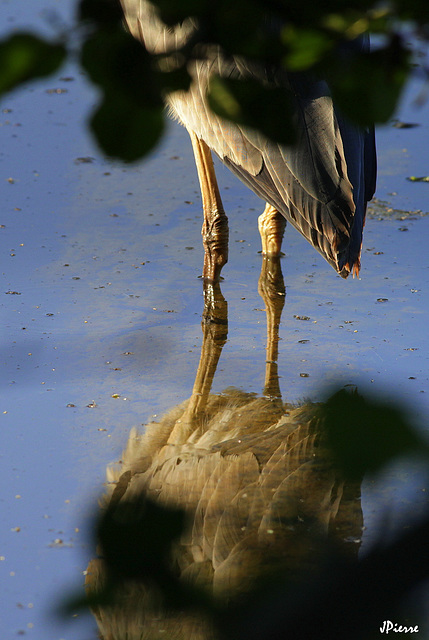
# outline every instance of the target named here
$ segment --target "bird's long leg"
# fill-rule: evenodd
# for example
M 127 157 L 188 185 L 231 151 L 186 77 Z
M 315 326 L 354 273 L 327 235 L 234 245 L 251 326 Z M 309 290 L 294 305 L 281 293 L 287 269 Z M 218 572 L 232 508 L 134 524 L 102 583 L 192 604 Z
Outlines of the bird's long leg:
M 285 301 L 285 289 L 279 256 L 274 257 L 264 256 L 262 266 L 261 273 L 258 284 L 258 291 L 262 298 L 265 304 L 267 328 L 266 363 L 265 376 L 264 395 L 272 400 L 280 400 L 281 396 L 278 373 L 278 367 L 277 363 L 278 355 L 279 328 L 281 316 Z
M 219 280 L 221 270 L 228 259 L 228 220 L 223 208 L 215 173 L 210 149 L 204 141 L 199 139 L 191 130 L 190 135 L 193 147 L 202 196 L 204 219 L 202 230 L 203 243 L 205 252 L 203 271 L 204 280 L 215 282 Z
M 258 217 L 258 224 L 262 245 L 262 254 L 270 256 L 281 256 L 281 246 L 286 225 L 286 221 L 283 215 L 276 210 L 273 206 L 267 203 L 264 212 Z
M 228 327 L 227 314 L 227 303 L 221 292 L 219 283 L 206 283 L 204 287 L 204 310 L 202 320 L 203 341 L 201 349 L 200 360 L 191 397 L 184 413 L 174 427 L 168 440 L 168 444 L 180 444 L 187 441 L 191 442 L 196 440 L 203 434 L 204 422 L 200 420 L 204 415 L 217 366 L 222 350 L 227 338 Z

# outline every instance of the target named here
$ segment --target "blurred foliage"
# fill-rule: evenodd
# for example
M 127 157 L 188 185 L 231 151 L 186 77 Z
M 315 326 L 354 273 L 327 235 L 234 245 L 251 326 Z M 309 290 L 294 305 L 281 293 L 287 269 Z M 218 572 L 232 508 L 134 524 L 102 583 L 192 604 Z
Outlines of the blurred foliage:
M 323 406 L 322 413 L 329 448 L 333 453 L 335 459 L 347 478 L 356 480 L 362 477 L 364 473 L 381 471 L 387 463 L 407 454 L 425 455 L 429 459 L 429 446 L 411 426 L 409 417 L 403 409 L 394 406 L 389 402 L 362 396 L 357 393 L 352 393 L 343 389 L 331 395 Z
M 29 33 L 13 34 L 0 42 L 0 95 L 26 82 L 58 71 L 68 56 L 77 57 L 84 71 L 101 90 L 101 100 L 92 117 L 90 125 L 103 151 L 109 155 L 127 161 L 134 161 L 148 153 L 161 138 L 164 128 L 163 100 L 167 92 L 189 87 L 188 62 L 201 56 L 206 44 L 220 45 L 226 56 L 242 56 L 254 63 L 283 69 L 291 74 L 305 73 L 328 79 L 333 97 L 343 112 L 354 121 L 363 125 L 387 121 L 392 115 L 412 66 L 410 47 L 407 41 L 411 29 L 414 35 L 425 39 L 429 37 L 429 5 L 426 0 L 379 2 L 372 0 L 327 0 L 323 3 L 277 0 L 219 0 L 153 0 L 166 24 L 173 26 L 191 16 L 195 19 L 196 29 L 191 39 L 180 51 L 180 63 L 173 70 L 165 64 L 165 56 L 152 56 L 124 30 L 119 0 L 80 0 L 76 6 L 76 23 L 49 42 Z M 211 84 L 210 105 L 217 113 L 234 121 L 262 130 L 269 137 L 285 143 L 291 140 L 291 115 L 290 98 L 283 91 L 260 85 L 255 79 L 235 80 L 215 77 Z M 363 33 L 376 34 L 378 47 L 370 52 L 362 52 L 358 39 Z M 408 36 L 403 35 L 403 23 L 407 24 Z M 422 68 L 427 78 L 429 70 Z
M 123 504 L 112 499 L 94 526 L 96 543 L 108 570 L 109 579 L 81 598 L 69 603 L 69 611 L 78 607 L 90 607 L 95 612 L 102 607 L 125 606 L 124 593 L 130 594 L 131 585 L 145 585 L 145 589 L 155 586 L 167 611 L 190 611 L 204 616 L 216 630 L 216 637 L 225 640 L 325 640 L 364 640 L 380 637 L 379 629 L 384 620 L 391 620 L 414 627 L 418 624 L 423 634 L 427 609 L 412 611 L 412 618 L 406 619 L 407 603 L 418 587 L 429 581 L 429 506 L 418 520 L 401 529 L 397 528 L 394 536 L 384 540 L 384 531 L 379 532 L 379 541 L 361 558 L 352 553 L 346 556 L 314 534 L 313 545 L 324 549 L 317 567 L 303 569 L 301 577 L 291 583 L 282 575 L 271 575 L 236 602 L 228 605 L 214 600 L 208 593 L 181 581 L 168 561 L 172 547 L 183 532 L 186 522 L 183 513 L 176 509 L 163 507 L 141 496 Z M 413 426 L 404 409 L 342 389 L 332 394 L 320 407 L 323 429 L 337 463 L 352 480 L 361 480 L 366 473 L 380 473 L 394 460 L 417 455 L 429 462 L 429 447 Z M 132 606 L 150 606 L 149 601 L 135 600 L 129 597 L 125 609 L 133 619 Z
M 66 57 L 66 50 L 63 44 L 59 42 L 48 42 L 29 33 L 16 33 L 0 42 L 0 95 L 15 88 L 21 84 L 31 80 L 52 74 L 60 68 Z
M 122 501 L 118 504 L 110 504 L 98 520 L 95 529 L 95 537 L 102 550 L 103 558 L 108 568 L 108 576 L 105 586 L 98 595 L 90 596 L 88 602 L 93 608 L 105 603 L 113 604 L 125 581 L 145 584 L 160 594 L 163 606 L 168 610 L 177 609 L 184 610 L 198 608 L 204 611 L 207 607 L 207 597 L 199 591 L 180 581 L 171 564 L 171 547 L 180 537 L 185 529 L 185 515 L 182 510 L 172 507 L 166 508 L 151 500 L 139 498 L 135 500 Z
M 279 117 L 287 121 L 292 121 L 293 107 L 290 92 L 280 87 L 264 87 L 255 80 L 249 79 L 244 82 L 238 79 L 214 76 L 210 83 L 208 98 L 209 105 L 217 114 L 236 123 L 257 129 L 270 138 L 282 143 L 292 143 L 295 137 L 293 127 L 278 127 Z
M 142 580 L 152 576 L 161 576 L 168 571 L 168 553 L 171 545 L 181 534 L 184 528 L 184 515 L 181 511 L 172 509 L 166 510 L 151 501 L 139 502 L 138 506 L 125 502 L 115 505 L 113 518 L 113 509 L 106 511 L 98 523 L 97 536 L 103 550 L 103 556 L 114 575 L 118 575 L 126 579 L 138 579 Z
M 117 28 L 105 27 L 93 32 L 84 42 L 81 53 L 81 63 L 93 82 L 99 86 L 102 92 L 102 100 L 91 119 L 91 127 L 101 147 L 109 156 L 118 157 L 128 161 L 135 160 L 149 152 L 163 132 L 164 122 L 162 110 L 163 104 L 157 85 L 151 71 L 151 58 L 142 46 L 125 32 Z

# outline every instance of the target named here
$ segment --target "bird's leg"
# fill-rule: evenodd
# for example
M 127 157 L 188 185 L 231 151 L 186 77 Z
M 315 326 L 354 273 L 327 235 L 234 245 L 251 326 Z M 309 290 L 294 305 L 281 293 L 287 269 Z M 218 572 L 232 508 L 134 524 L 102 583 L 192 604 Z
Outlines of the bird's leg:
M 278 353 L 279 328 L 281 316 L 285 301 L 285 289 L 280 262 L 280 257 L 276 257 L 264 256 L 262 266 L 261 273 L 258 284 L 258 291 L 264 301 L 266 310 L 267 332 L 266 363 L 264 393 L 265 396 L 273 400 L 277 400 L 281 399 L 277 365 Z
M 227 339 L 228 328 L 227 311 L 227 303 L 221 292 L 219 283 L 204 283 L 204 310 L 202 318 L 202 325 L 203 339 L 200 360 L 194 384 L 192 396 L 189 405 L 195 418 L 205 410 L 219 359 L 224 345 Z
M 286 225 L 286 221 L 283 215 L 279 212 L 271 205 L 267 203 L 264 212 L 258 217 L 258 226 L 261 238 L 262 246 L 262 254 L 270 256 L 281 256 L 281 246 Z
M 228 260 L 228 220 L 223 208 L 215 173 L 210 149 L 204 141 L 199 139 L 194 132 L 190 132 L 200 185 L 202 197 L 204 220 L 202 230 L 203 244 L 205 252 L 203 271 L 204 280 L 215 282 L 219 281 L 221 269 Z
M 227 338 L 228 327 L 227 312 L 227 303 L 221 292 L 219 283 L 204 282 L 204 310 L 202 320 L 203 339 L 199 364 L 195 379 L 192 395 L 182 416 L 173 429 L 168 440 L 168 444 L 180 444 L 197 440 L 203 433 L 205 424 L 203 418 L 206 409 L 213 380 L 222 350 Z

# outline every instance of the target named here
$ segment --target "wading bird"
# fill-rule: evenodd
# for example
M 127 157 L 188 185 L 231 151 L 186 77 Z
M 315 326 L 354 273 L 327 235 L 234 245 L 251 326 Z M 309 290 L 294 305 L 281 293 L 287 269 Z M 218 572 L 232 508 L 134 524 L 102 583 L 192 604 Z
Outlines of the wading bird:
M 335 112 L 326 83 L 291 80 L 280 70 L 270 81 L 291 86 L 296 100 L 297 145 L 289 147 L 275 143 L 255 131 L 227 122 L 210 111 L 205 96 L 211 72 L 237 77 L 261 77 L 264 71 L 241 60 L 226 59 L 218 50 L 191 62 L 192 85 L 188 92 L 176 92 L 168 97 L 169 108 L 190 132 L 201 187 L 204 213 L 203 238 L 205 250 L 204 279 L 215 284 L 205 288 L 205 310 L 212 322 L 203 322 L 204 335 L 200 361 L 191 398 L 173 409 L 157 423 L 150 424 L 142 436 L 133 431 L 119 467 L 112 471 L 104 506 L 114 521 L 135 526 L 134 515 L 148 497 L 165 506 L 181 507 L 186 513 L 187 526 L 171 551 L 172 571 L 182 587 L 195 584 L 213 597 L 217 607 L 232 606 L 273 570 L 289 580 L 292 590 L 303 569 L 312 569 L 317 557 L 318 540 L 329 538 L 345 557 L 357 555 L 362 529 L 359 482 L 349 484 L 338 472 L 324 443 L 321 416 L 313 405 L 295 408 L 282 404 L 277 373 L 278 329 L 285 296 L 279 256 L 286 220 L 290 221 L 343 277 L 358 270 L 366 203 L 371 198 L 375 180 L 375 153 L 372 133 L 353 127 Z M 228 225 L 218 189 L 211 154 L 212 149 L 229 168 L 268 203 L 259 221 L 264 257 L 259 289 L 267 310 L 267 349 L 264 397 L 236 390 L 217 395 L 209 392 L 227 332 L 226 305 L 217 282 L 228 255 Z M 107 640 L 141 640 L 164 637 L 186 640 L 212 640 L 219 637 L 207 616 L 165 607 L 155 582 L 135 579 L 141 540 L 123 536 L 124 552 L 132 578 L 120 574 L 116 587 L 116 600 L 106 606 L 102 598 L 91 600 L 101 636 Z M 170 30 L 161 23 L 153 6 L 144 0 L 121 0 L 130 32 L 153 53 L 173 52 L 192 35 L 192 21 Z M 101 556 L 89 564 L 85 584 L 90 597 L 107 593 L 112 572 L 106 547 L 100 546 Z M 267 618 L 267 637 L 276 630 Z M 133 557 L 128 553 L 130 546 L 138 555 Z
M 259 222 L 263 254 L 279 256 L 286 219 L 314 246 L 342 277 L 359 273 L 362 236 L 367 203 L 375 191 L 376 163 L 374 133 L 354 126 L 341 116 L 332 101 L 327 82 L 289 74 L 283 69 L 266 67 L 237 57 L 225 56 L 219 48 L 211 46 L 188 64 L 192 82 L 189 91 L 175 91 L 166 98 L 171 114 L 186 127 L 191 137 L 201 189 L 204 215 L 202 233 L 205 252 L 203 275 L 206 281 L 218 281 L 221 269 L 228 259 L 228 222 L 223 208 L 211 155 L 211 150 L 247 185 L 267 203 Z M 288 88 L 294 101 L 294 123 L 296 142 L 290 146 L 275 143 L 256 131 L 222 119 L 209 109 L 206 94 L 211 74 L 228 78 L 256 80 L 267 86 Z M 132 35 L 142 43 L 150 53 L 162 55 L 174 52 L 189 41 L 195 29 L 195 23 L 190 19 L 170 29 L 160 20 L 156 8 L 147 0 L 121 0 L 127 25 Z M 367 48 L 367 39 L 361 38 L 351 46 Z

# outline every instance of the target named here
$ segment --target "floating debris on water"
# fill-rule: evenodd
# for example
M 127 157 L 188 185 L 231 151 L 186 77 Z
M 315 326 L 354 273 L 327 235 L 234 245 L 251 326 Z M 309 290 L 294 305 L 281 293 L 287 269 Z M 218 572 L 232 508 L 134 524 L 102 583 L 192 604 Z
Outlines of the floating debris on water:
M 48 89 L 45 91 L 46 93 L 51 95 L 54 94 L 58 94 L 68 93 L 68 89 L 58 88 L 51 88 L 53 89 Z
M 79 157 L 75 158 L 74 163 L 74 164 L 78 165 L 79 164 L 87 164 L 95 162 L 95 158 L 88 156 L 84 157 Z
M 411 176 L 407 177 L 407 180 L 413 182 L 429 182 L 429 176 L 415 177 L 417 176 Z
M 392 124 L 394 128 L 404 129 L 415 128 L 421 126 L 419 123 L 413 123 L 405 122 L 398 120 L 394 120 Z
M 404 210 L 396 209 L 387 201 L 381 200 L 377 198 L 373 198 L 373 200 L 368 204 L 367 215 L 370 218 L 376 218 L 381 220 L 385 218 L 403 220 L 411 218 L 422 217 L 428 215 L 428 212 L 423 212 L 421 209 L 408 211 Z

